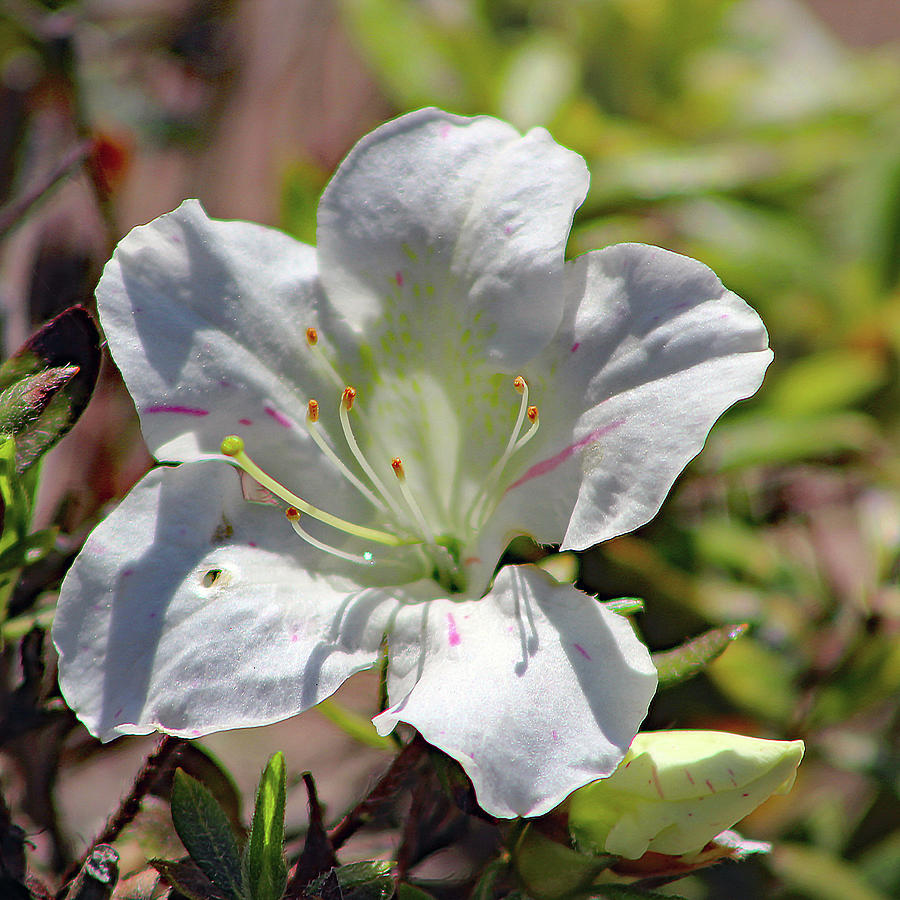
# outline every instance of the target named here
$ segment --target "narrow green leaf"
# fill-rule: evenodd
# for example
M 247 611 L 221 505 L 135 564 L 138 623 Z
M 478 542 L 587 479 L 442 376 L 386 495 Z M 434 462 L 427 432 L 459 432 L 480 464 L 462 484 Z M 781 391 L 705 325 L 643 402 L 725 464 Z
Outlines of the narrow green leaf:
M 326 881 L 332 874 L 336 875 L 344 900 L 386 900 L 392 895 L 394 888 L 391 872 L 392 863 L 387 861 L 373 860 L 353 863 L 339 867 L 313 881 L 307 888 L 306 895 L 315 895 L 320 892 Z
M 397 900 L 435 900 L 434 896 L 423 889 L 405 882 L 401 882 L 397 886 L 396 892 Z
M 354 712 L 339 704 L 332 699 L 327 699 L 320 702 L 316 708 L 322 715 L 350 736 L 362 744 L 380 749 L 393 751 L 395 747 L 393 740 L 388 736 L 383 737 L 378 734 L 371 720 Z
M 643 611 L 644 607 L 644 602 L 641 598 L 631 597 L 621 597 L 601 602 L 603 606 L 612 612 L 624 616 L 632 615 Z
M 159 859 L 152 859 L 148 862 L 159 874 L 164 881 L 189 900 L 227 900 L 227 895 L 223 894 L 206 876 L 195 863 L 188 861 L 171 861 Z
M 654 653 L 652 657 L 658 672 L 660 687 L 668 687 L 688 679 L 698 674 L 712 661 L 722 654 L 731 643 L 747 632 L 749 626 L 745 624 L 712 629 L 693 639 L 669 651 Z
M 262 774 L 257 791 L 255 810 L 249 838 L 244 853 L 242 864 L 242 878 L 245 895 L 253 900 L 280 900 L 284 892 L 287 879 L 287 869 L 283 854 L 286 781 L 284 755 L 278 751 L 271 758 Z
M 830 900 L 888 900 L 888 896 L 867 883 L 859 867 L 848 861 L 841 860 L 823 850 L 798 844 L 780 844 L 774 851 L 770 859 L 770 864 L 779 879 L 790 888 L 804 896 Z
M 242 900 L 241 862 L 236 840 L 226 816 L 208 789 L 200 782 L 178 769 L 175 774 L 171 802 L 172 817 L 175 829 L 191 858 L 210 881 L 225 893 L 232 900 Z
M 604 887 L 593 896 L 591 900 L 685 900 L 680 895 L 670 894 L 663 894 L 653 891 L 649 891 L 628 885 L 609 885 Z

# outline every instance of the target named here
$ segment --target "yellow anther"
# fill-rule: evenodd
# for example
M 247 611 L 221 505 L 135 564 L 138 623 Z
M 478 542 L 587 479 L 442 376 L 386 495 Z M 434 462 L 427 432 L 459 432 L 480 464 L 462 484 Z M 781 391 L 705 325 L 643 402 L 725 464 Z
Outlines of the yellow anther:
M 522 376 L 518 376 L 513 380 L 513 385 L 515 389 L 519 394 L 523 394 L 526 388 L 527 384 L 525 380 Z
M 220 446 L 220 450 L 223 455 L 230 457 L 238 457 L 244 450 L 244 441 L 238 435 L 229 435 L 223 439 Z
M 534 405 L 528 407 L 526 414 L 528 419 L 531 423 L 535 423 L 538 419 L 538 407 Z
M 309 399 L 308 404 L 307 417 L 310 422 L 314 423 L 318 421 L 319 415 L 319 403 L 314 399 Z
M 342 402 L 343 406 L 347 411 L 351 411 L 357 392 L 352 386 L 346 386 L 343 391 L 342 396 Z
M 396 457 L 392 459 L 391 464 L 395 474 L 400 481 L 405 481 L 405 474 L 402 461 L 400 457 Z
M 308 327 L 306 330 L 306 338 L 308 343 L 311 347 L 316 345 L 318 340 L 318 334 L 317 330 L 313 327 Z

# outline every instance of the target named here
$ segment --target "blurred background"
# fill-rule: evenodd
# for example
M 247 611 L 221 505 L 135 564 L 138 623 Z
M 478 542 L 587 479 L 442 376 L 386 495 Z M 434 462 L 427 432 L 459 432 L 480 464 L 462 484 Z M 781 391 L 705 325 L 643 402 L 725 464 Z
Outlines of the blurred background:
M 0 1 L 0 299 L 5 352 L 13 352 L 39 324 L 76 302 L 89 305 L 103 264 L 122 234 L 196 196 L 212 216 L 264 221 L 314 243 L 317 195 L 354 141 L 385 119 L 424 105 L 500 116 L 522 129 L 540 125 L 587 159 L 593 182 L 570 239 L 569 256 L 624 240 L 657 244 L 701 259 L 763 315 L 777 356 L 759 395 L 728 412 L 651 525 L 581 556 L 581 585 L 603 597 L 639 596 L 647 602 L 639 623 L 652 649 L 664 649 L 716 625 L 748 622 L 752 629 L 699 677 L 657 697 L 647 726 L 721 728 L 763 737 L 803 738 L 808 752 L 793 792 L 766 804 L 741 827 L 747 837 L 777 842 L 773 855 L 691 876 L 670 889 L 687 898 L 756 897 L 875 900 L 900 896 L 900 384 L 900 8 L 898 0 L 235 0 L 88 0 L 70 3 L 5 0 Z M 51 737 L 12 739 L 3 746 L 1 785 L 47 867 L 58 869 L 95 834 L 153 742 L 125 739 L 104 750 L 66 719 Z M 149 465 L 130 400 L 108 360 L 85 417 L 44 462 L 35 525 L 58 524 L 70 551 Z M 315 710 L 277 727 L 208 738 L 205 745 L 226 762 L 247 797 L 269 752 L 284 748 L 291 773 L 312 769 L 332 819 L 355 797 L 389 756 L 358 744 Z M 375 708 L 375 682 L 362 676 L 343 688 L 339 700 L 364 714 Z M 52 606 L 52 592 L 17 595 L 19 626 Z M 153 819 L 124 846 L 123 871 L 141 866 Z M 3 670 L 6 698 L 19 675 L 10 630 Z M 306 798 L 292 792 L 288 823 L 303 827 Z

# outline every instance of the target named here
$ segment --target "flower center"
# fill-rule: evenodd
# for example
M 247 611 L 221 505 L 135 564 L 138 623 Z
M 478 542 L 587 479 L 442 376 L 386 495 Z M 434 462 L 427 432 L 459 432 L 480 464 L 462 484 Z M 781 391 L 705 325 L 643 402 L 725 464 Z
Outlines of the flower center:
M 374 510 L 378 527 L 359 524 L 322 509 L 284 486 L 258 466 L 245 450 L 244 440 L 234 434 L 223 439 L 220 451 L 250 478 L 286 504 L 286 517 L 297 536 L 320 551 L 356 565 L 371 566 L 386 562 L 412 567 L 417 577 L 430 576 L 452 592 L 465 590 L 466 582 L 461 550 L 475 537 L 492 514 L 504 493 L 502 476 L 511 458 L 533 438 L 540 424 L 537 407 L 529 404 L 529 387 L 524 377 L 517 375 L 512 384 L 520 399 L 517 417 L 503 449 L 477 489 L 461 523 L 462 536 L 443 533 L 421 505 L 414 489 L 422 483 L 409 481 L 404 460 L 399 455 L 382 461 L 365 453 L 357 440 L 352 418 L 365 414 L 358 409 L 356 388 L 346 385 L 342 387 L 337 412 L 344 451 L 342 455 L 320 420 L 320 405 L 315 398 L 307 402 L 306 430 L 321 452 Z M 301 523 L 303 517 L 312 518 L 342 535 L 371 546 L 357 553 L 314 536 Z M 378 472 L 392 472 L 396 483 L 393 491 Z M 340 383 L 338 374 L 327 362 L 329 381 Z M 319 341 L 313 328 L 306 335 L 311 348 Z

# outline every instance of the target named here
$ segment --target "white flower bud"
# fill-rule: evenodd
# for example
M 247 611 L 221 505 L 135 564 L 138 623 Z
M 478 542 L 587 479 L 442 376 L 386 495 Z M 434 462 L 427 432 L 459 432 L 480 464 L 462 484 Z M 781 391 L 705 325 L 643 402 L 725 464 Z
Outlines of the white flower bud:
M 714 731 L 677 730 L 639 733 L 622 763 L 610 777 L 574 792 L 569 802 L 569 827 L 580 846 L 636 860 L 648 851 L 669 855 L 687 855 L 699 852 L 706 844 L 762 804 L 772 793 L 786 793 L 791 787 L 805 748 L 802 741 L 773 741 Z

